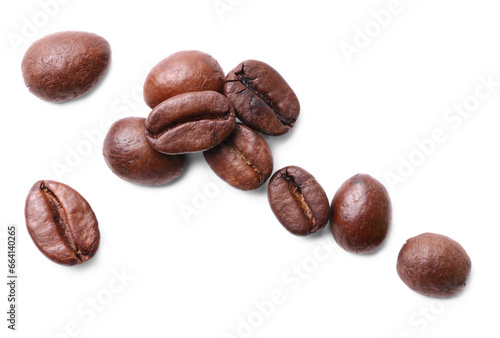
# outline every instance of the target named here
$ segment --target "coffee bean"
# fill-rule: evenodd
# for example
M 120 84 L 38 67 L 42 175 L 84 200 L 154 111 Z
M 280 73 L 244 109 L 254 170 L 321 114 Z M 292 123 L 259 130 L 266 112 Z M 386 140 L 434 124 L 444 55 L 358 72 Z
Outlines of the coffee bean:
M 112 125 L 104 141 L 103 150 L 103 155 L 108 166 L 116 175 L 125 180 L 134 183 L 153 186 L 165 184 L 180 176 L 183 171 L 185 162 L 185 155 L 168 155 L 157 152 L 147 142 L 145 130 L 145 118 L 131 117 L 127 117 L 116 122 Z
M 146 79 L 143 92 L 145 101 L 152 109 L 162 102 L 176 95 L 188 92 L 201 91 L 216 91 L 222 93 L 224 82 L 224 73 L 218 62 L 211 55 L 198 51 L 182 51 L 173 54 L 161 61 L 151 70 Z
M 103 38 L 93 33 L 72 31 L 66 31 L 49 35 L 33 43 L 25 53 L 22 63 L 22 71 L 25 84 L 33 94 L 43 100 L 53 102 L 62 102 L 79 97 L 87 93 L 101 81 L 108 69 L 111 57 L 111 51 L 109 43 Z
M 100 238 L 97 219 L 92 209 L 86 200 L 76 191 L 67 185 L 54 181 L 47 180 L 36 182 L 30 191 L 26 200 L 25 211 L 26 222 L 29 234 L 37 247 L 46 257 L 57 263 L 65 265 L 72 265 L 84 263 L 94 256 L 99 246 Z
M 471 261 L 467 253 L 460 244 L 446 236 L 430 233 L 425 233 L 418 236 L 408 239 L 402 248 L 398 256 L 397 265 L 397 271 L 399 276 L 408 287 L 421 294 L 434 297 L 448 297 L 456 294 L 462 290 L 466 284 L 466 280 L 470 273 L 471 269 Z
M 227 74 L 224 86 L 224 94 L 229 98 L 233 105 L 237 116 L 243 123 L 255 130 L 268 135 L 280 135 L 289 131 L 294 125 L 299 115 L 300 109 L 300 104 L 294 92 L 280 74 L 270 66 L 263 62 L 254 60 L 249 60 L 241 63 Z
M 204 152 L 204 157 L 209 165 L 219 177 L 235 188 L 243 190 L 254 190 L 258 188 L 268 179 L 272 172 L 273 164 L 272 153 L 266 141 L 253 130 L 238 122 L 232 134 L 218 145 L 211 149 Z
M 302 168 L 295 166 L 289 166 L 276 171 L 269 182 L 268 191 L 268 199 L 273 212 L 283 226 L 294 235 L 303 236 L 313 233 L 323 228 L 327 224 L 330 211 L 328 198 L 324 190 L 312 175 Z
M 341 247 L 347 251 L 355 253 L 366 253 L 371 252 L 378 248 L 386 237 L 390 226 L 392 214 L 391 203 L 390 198 L 387 191 L 383 185 L 372 177 L 365 174 L 359 174 L 352 177 L 343 184 L 336 193 L 332 202 L 331 227 L 333 235 L 336 241 Z
M 164 101 L 151 112 L 146 121 L 147 138 L 149 143 L 156 150 L 168 154 L 180 154 L 207 150 L 221 142 L 232 133 L 235 125 L 235 115 L 231 104 L 228 99 L 221 94 L 211 91 L 180 94 Z

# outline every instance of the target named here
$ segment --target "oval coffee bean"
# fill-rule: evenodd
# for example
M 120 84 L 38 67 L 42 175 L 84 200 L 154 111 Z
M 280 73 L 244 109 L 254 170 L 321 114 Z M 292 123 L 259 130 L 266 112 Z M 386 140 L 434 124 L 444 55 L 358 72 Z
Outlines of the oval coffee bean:
M 268 179 L 272 172 L 273 166 L 273 160 L 271 151 L 266 141 L 253 130 L 238 122 L 232 134 L 218 145 L 211 149 L 204 152 L 204 157 L 209 165 L 219 177 L 235 188 L 243 190 L 254 190 L 258 188 Z
M 398 274 L 404 283 L 413 290 L 423 295 L 435 297 L 449 297 L 461 291 L 466 286 L 466 280 L 470 273 L 471 269 L 471 261 L 468 255 L 461 245 L 455 241 L 445 236 L 431 233 L 425 233 L 418 236 L 408 239 L 400 251 L 397 262 L 397 270 Z
M 300 109 L 300 105 L 295 93 L 279 73 L 270 66 L 263 62 L 254 60 L 248 60 L 241 63 L 227 74 L 224 86 L 224 94 L 229 98 L 233 105 L 237 116 L 243 123 L 255 130 L 268 135 L 280 135 L 289 131 L 294 125 L 299 115 Z
M 312 175 L 302 168 L 295 166 L 288 166 L 277 171 L 272 177 L 269 183 L 268 190 L 268 199 L 273 212 L 283 226 L 294 235 L 303 236 L 313 233 L 323 228 L 327 224 L 330 211 L 328 198 L 324 190 Z
M 53 102 L 62 102 L 79 97 L 87 93 L 101 81 L 108 69 L 111 57 L 111 51 L 109 43 L 103 38 L 93 33 L 72 31 L 54 33 L 44 37 L 31 45 L 25 53 L 22 63 L 22 71 L 25 84 L 33 94 L 43 100 Z
M 149 73 L 145 81 L 143 93 L 145 101 L 149 107 L 153 108 L 162 102 L 176 95 L 188 92 L 201 91 L 216 91 L 222 93 L 224 82 L 224 73 L 218 62 L 211 55 L 198 51 L 182 51 L 173 54 L 158 63 Z
M 168 155 L 157 152 L 147 142 L 145 130 L 145 118 L 132 117 L 128 117 L 115 122 L 111 127 L 104 141 L 103 150 L 103 155 L 108 166 L 116 175 L 125 180 L 134 183 L 153 186 L 165 184 L 180 176 L 183 171 L 185 162 L 185 155 Z
M 30 191 L 26 200 L 25 211 L 26 222 L 29 234 L 37 247 L 46 257 L 57 263 L 65 265 L 72 265 L 84 263 L 94 256 L 99 246 L 100 238 L 97 219 L 92 209 L 86 200 L 76 191 L 67 185 L 54 181 L 47 180 L 36 182 Z
M 391 203 L 390 198 L 386 189 L 381 183 L 370 176 L 365 174 L 358 174 L 345 181 L 336 193 L 332 202 L 331 227 L 333 235 L 336 241 L 341 247 L 347 251 L 355 253 L 366 253 L 371 252 L 378 248 L 386 237 L 390 226 L 392 214 Z
M 151 112 L 146 121 L 147 138 L 149 143 L 156 150 L 168 154 L 177 154 L 203 151 L 212 148 L 230 135 L 234 128 L 236 122 L 234 111 L 228 99 L 221 94 L 211 91 L 180 94 L 164 101 Z

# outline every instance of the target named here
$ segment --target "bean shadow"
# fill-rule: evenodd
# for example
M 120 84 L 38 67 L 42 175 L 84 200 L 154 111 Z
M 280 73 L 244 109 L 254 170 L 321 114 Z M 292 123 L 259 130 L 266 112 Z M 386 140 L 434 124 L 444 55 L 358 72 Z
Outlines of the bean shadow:
M 386 237 L 379 247 L 373 251 L 368 253 L 363 253 L 360 255 L 367 256 L 374 256 L 378 254 L 379 252 L 383 251 L 388 244 L 387 244 L 391 239 L 392 235 L 390 229 L 389 230 L 388 234 Z
M 278 147 L 282 144 L 287 142 L 296 132 L 296 128 L 292 128 L 285 134 L 276 136 L 266 135 L 259 133 L 259 135 L 263 137 L 266 141 L 271 149 L 272 152 L 273 148 L 274 147 Z
M 128 182 L 128 183 L 140 188 L 145 189 L 167 189 L 172 186 L 176 184 L 180 181 L 186 176 L 189 175 L 189 171 L 192 170 L 196 166 L 200 165 L 204 165 L 205 161 L 201 152 L 199 153 L 194 153 L 182 155 L 172 155 L 175 156 L 185 156 L 185 162 L 183 172 L 176 178 L 171 181 L 161 185 L 154 186 L 139 184 L 140 183 Z
M 330 223 L 328 223 L 324 228 L 316 232 L 304 237 L 304 240 L 309 241 L 317 241 L 321 239 L 325 239 L 330 237 L 330 236 L 334 237 L 333 236 L 330 229 Z
M 93 268 L 95 266 L 93 265 L 98 265 L 100 260 L 100 252 L 99 248 L 98 248 L 96 253 L 94 257 L 93 257 L 89 260 L 81 264 L 76 265 L 72 267 L 71 268 L 78 271 L 85 271 Z M 102 236 L 100 240 L 99 246 L 103 246 L 102 240 Z

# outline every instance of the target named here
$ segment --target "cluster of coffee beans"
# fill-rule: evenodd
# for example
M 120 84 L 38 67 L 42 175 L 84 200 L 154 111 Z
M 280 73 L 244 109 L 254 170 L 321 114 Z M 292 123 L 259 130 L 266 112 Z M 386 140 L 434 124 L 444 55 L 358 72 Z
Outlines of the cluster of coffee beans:
M 254 60 L 243 61 L 225 76 L 218 62 L 208 54 L 198 51 L 182 51 L 165 58 L 150 71 L 144 85 L 144 100 L 152 110 L 147 118 L 131 117 L 115 121 L 104 140 L 103 154 L 108 167 L 120 178 L 133 183 L 155 186 L 165 184 L 180 176 L 184 169 L 186 153 L 202 152 L 208 164 L 221 179 L 237 189 L 254 190 L 262 186 L 273 173 L 273 159 L 271 149 L 259 133 L 276 136 L 284 134 L 294 126 L 300 113 L 300 106 L 296 95 L 281 75 L 268 64 Z M 281 224 L 293 235 L 304 236 L 319 231 L 329 222 L 333 236 L 341 248 L 354 253 L 369 253 L 380 247 L 390 228 L 392 213 L 390 197 L 384 186 L 369 175 L 359 174 L 350 178 L 339 188 L 330 204 L 325 191 L 310 172 L 296 166 L 289 166 L 274 172 L 267 189 L 270 207 Z M 22 63 L 24 80 L 30 91 L 43 100 L 61 102 L 81 96 L 88 92 L 102 79 L 109 65 L 111 52 L 108 42 L 95 34 L 83 32 L 60 32 L 41 39 L 28 48 Z M 60 264 L 71 265 L 82 263 L 93 257 L 99 245 L 100 237 L 97 220 L 89 204 L 80 194 L 65 184 L 49 180 L 36 182 L 27 198 L 25 212 L 28 230 L 37 247 L 50 259 Z M 445 236 L 427 233 L 409 239 L 400 251 L 397 262 L 397 271 L 400 277 L 411 289 L 428 296 L 445 297 L 458 293 L 464 286 L 471 269 L 470 258 L 460 244 Z
M 211 55 L 198 51 L 182 51 L 171 55 L 160 62 L 149 72 L 144 85 L 144 100 L 152 109 L 147 119 L 127 118 L 117 121 L 111 128 L 104 141 L 103 152 L 105 160 L 112 171 L 124 180 L 145 185 L 158 185 L 167 183 L 182 174 L 186 153 L 203 152 L 207 162 L 216 174 L 233 187 L 244 190 L 258 189 L 272 174 L 273 160 L 271 151 L 266 141 L 257 132 L 269 135 L 282 135 L 292 128 L 299 115 L 300 105 L 295 93 L 277 71 L 263 62 L 252 60 L 242 62 L 225 76 L 221 66 Z M 237 123 L 237 118 L 244 123 Z

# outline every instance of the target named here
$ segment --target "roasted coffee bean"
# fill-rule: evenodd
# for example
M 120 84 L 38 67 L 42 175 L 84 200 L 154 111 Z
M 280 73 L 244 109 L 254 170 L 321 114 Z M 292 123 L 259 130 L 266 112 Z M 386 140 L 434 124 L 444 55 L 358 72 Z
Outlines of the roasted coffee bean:
M 241 63 L 227 74 L 224 86 L 224 94 L 229 98 L 233 105 L 237 116 L 243 123 L 255 130 L 268 135 L 280 135 L 289 131 L 294 125 L 299 115 L 300 109 L 300 104 L 294 92 L 280 74 L 270 66 L 263 62 L 254 60 L 249 60 Z
M 365 174 L 358 174 L 345 181 L 336 193 L 333 199 L 332 204 L 331 222 L 330 223 L 334 238 L 341 247 L 347 251 L 355 253 L 366 253 L 371 252 L 378 248 L 386 237 L 390 226 L 392 214 L 391 203 L 390 198 L 386 189 L 381 183 L 370 176 Z
M 203 151 L 212 148 L 230 135 L 234 128 L 236 119 L 233 108 L 228 99 L 221 94 L 211 91 L 180 94 L 164 101 L 151 112 L 146 121 L 147 138 L 149 143 L 156 150 L 168 154 L 177 154 Z
M 35 183 L 28 195 L 25 207 L 25 215 L 28 232 L 38 249 L 48 258 L 57 263 L 65 265 L 74 265 L 84 263 L 94 256 L 99 246 L 100 238 L 97 219 L 92 209 L 86 200 L 76 191 L 67 185 L 55 181 L 43 180 Z
M 272 153 L 266 141 L 253 130 L 238 122 L 232 134 L 218 145 L 211 149 L 204 152 L 204 157 L 209 165 L 219 177 L 235 188 L 243 190 L 254 190 L 258 188 L 268 179 L 272 172 L 273 164 Z
M 434 297 L 448 297 L 457 294 L 465 287 L 467 278 L 471 270 L 471 261 L 467 253 L 460 244 L 446 236 L 430 233 L 425 233 L 418 236 L 408 239 L 400 251 L 397 262 L 397 270 L 398 274 L 402 280 L 408 287 L 421 294 Z
M 268 191 L 268 199 L 273 212 L 283 226 L 294 235 L 303 236 L 313 233 L 323 228 L 328 222 L 330 210 L 327 196 L 324 190 L 312 175 L 302 168 L 295 166 L 289 166 L 276 171 L 269 182 Z
M 168 155 L 157 152 L 147 142 L 145 130 L 145 118 L 133 117 L 128 117 L 115 122 L 111 127 L 104 141 L 103 150 L 103 155 L 108 166 L 116 175 L 125 180 L 134 183 L 153 186 L 165 184 L 180 176 L 183 171 L 185 162 L 185 155 Z
M 161 61 L 151 70 L 146 79 L 143 92 L 145 101 L 152 109 L 162 102 L 176 95 L 188 92 L 201 91 L 216 91 L 222 93 L 224 82 L 224 73 L 218 62 L 211 56 L 205 53 L 198 51 L 182 51 L 173 54 Z
M 111 51 L 109 43 L 103 38 L 93 33 L 72 31 L 51 34 L 33 43 L 28 49 L 24 56 L 22 63 L 22 71 L 25 84 L 32 93 L 43 100 L 53 102 L 62 102 L 79 97 L 87 93 L 101 81 L 108 69 L 111 57 Z

